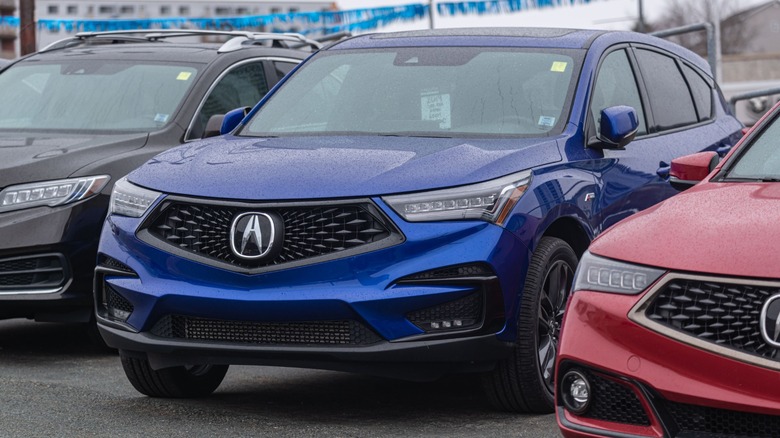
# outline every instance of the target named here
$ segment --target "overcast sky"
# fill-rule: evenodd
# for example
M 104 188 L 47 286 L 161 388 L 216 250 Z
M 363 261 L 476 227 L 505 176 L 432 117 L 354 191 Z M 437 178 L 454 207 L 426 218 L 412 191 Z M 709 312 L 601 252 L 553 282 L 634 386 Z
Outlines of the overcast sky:
M 523 26 L 608 29 L 615 30 L 629 30 L 638 17 L 638 0 L 593 0 L 589 4 L 530 10 L 504 14 L 472 15 L 453 17 L 436 17 L 435 24 L 436 28 L 483 26 Z M 418 3 L 427 3 L 427 0 L 410 1 L 400 0 L 336 0 L 340 9 L 350 9 Z M 652 21 L 662 14 L 668 0 L 643 0 L 645 21 Z M 394 24 L 377 30 L 382 31 L 410 30 L 427 28 L 429 22 L 425 19 L 409 23 Z M 739 5 L 738 10 L 757 4 L 763 3 L 769 0 L 730 0 L 735 4 Z

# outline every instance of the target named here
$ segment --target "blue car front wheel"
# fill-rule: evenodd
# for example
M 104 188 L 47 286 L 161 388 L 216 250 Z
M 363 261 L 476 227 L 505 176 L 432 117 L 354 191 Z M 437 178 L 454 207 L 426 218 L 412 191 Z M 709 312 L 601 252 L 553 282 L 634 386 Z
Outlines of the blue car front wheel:
M 189 398 L 207 396 L 217 389 L 227 373 L 229 365 L 198 365 L 180 366 L 155 370 L 150 365 L 147 359 L 130 356 L 120 351 L 121 363 L 128 379 L 137 391 L 151 397 L 174 398 Z
M 484 376 L 483 383 L 486 394 L 495 407 L 504 411 L 527 413 L 552 413 L 554 408 L 554 367 L 558 346 L 560 327 L 571 290 L 572 282 L 578 259 L 571 247 L 563 240 L 551 237 L 543 237 L 532 257 L 523 290 L 518 321 L 518 332 L 513 354 L 498 363 L 495 369 Z

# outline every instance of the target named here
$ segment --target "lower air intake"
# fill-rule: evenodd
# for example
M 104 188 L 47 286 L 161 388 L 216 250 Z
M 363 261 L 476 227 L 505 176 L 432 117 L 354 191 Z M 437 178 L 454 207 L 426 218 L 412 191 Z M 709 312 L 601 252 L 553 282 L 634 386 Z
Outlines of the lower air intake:
M 162 318 L 152 330 L 152 334 L 162 337 L 178 339 L 264 345 L 368 345 L 381 341 L 380 337 L 364 325 L 356 321 L 272 322 L 231 321 L 189 317 L 178 315 L 170 315 Z

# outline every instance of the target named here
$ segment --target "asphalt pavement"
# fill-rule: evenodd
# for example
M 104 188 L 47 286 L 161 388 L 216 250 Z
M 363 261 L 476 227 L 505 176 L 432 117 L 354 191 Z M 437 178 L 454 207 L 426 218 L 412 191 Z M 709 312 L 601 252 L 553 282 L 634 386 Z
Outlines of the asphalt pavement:
M 16 320 L 0 321 L 0 437 L 120 437 L 151 436 L 180 437 L 243 436 L 262 437 L 509 437 L 560 438 L 554 416 L 515 415 L 493 411 L 483 396 L 477 380 L 471 376 L 454 376 L 430 383 L 416 383 L 327 371 L 266 367 L 232 366 L 220 388 L 212 396 L 199 399 L 155 399 L 140 395 L 127 381 L 116 354 L 100 350 L 90 343 L 85 330 L 78 326 Z

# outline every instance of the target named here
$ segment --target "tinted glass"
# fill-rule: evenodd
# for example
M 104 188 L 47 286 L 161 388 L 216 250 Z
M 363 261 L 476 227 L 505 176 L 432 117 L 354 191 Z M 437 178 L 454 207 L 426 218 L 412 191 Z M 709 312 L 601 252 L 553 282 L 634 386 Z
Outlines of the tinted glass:
M 28 129 L 112 131 L 120 130 L 137 131 L 154 131 L 169 123 L 197 74 L 197 69 L 193 66 L 145 64 L 135 62 L 78 60 L 71 63 L 20 63 L 0 74 L 0 129 Z
M 336 51 L 322 53 L 298 70 L 258 113 L 242 135 L 317 134 L 353 134 L 457 136 L 462 135 L 545 135 L 565 124 L 568 104 L 567 100 L 577 66 L 572 55 L 560 53 L 543 53 L 513 50 L 486 50 L 482 48 L 452 47 L 448 48 L 406 48 L 387 50 Z
M 621 105 L 631 106 L 636 110 L 639 121 L 638 131 L 639 135 L 647 133 L 645 117 L 635 77 L 624 49 L 609 53 L 600 66 L 591 102 L 591 113 L 595 126 L 599 126 L 600 116 L 602 110 L 609 107 Z
M 290 72 L 297 64 L 288 62 L 284 62 L 276 61 L 274 64 L 277 74 L 280 79 Z
M 698 115 L 699 121 L 708 120 L 712 118 L 712 95 L 713 91 L 708 82 L 699 74 L 690 67 L 686 65 L 683 65 L 683 71 L 691 90 Z
M 775 179 L 780 179 L 780 121 L 776 116 L 771 124 L 760 134 L 737 159 L 731 166 L 726 176 L 727 178 L 764 179 L 768 178 Z
M 243 107 L 253 107 L 268 92 L 268 86 L 262 62 L 253 62 L 241 65 L 231 70 L 224 76 L 220 80 L 210 93 L 205 102 L 196 116 L 192 129 L 188 135 L 188 139 L 194 139 L 201 138 L 209 118 L 217 114 L 225 114 L 232 110 Z
M 691 97 L 691 93 L 674 59 L 658 53 L 646 50 L 637 50 L 636 54 L 647 90 L 656 128 L 662 130 L 674 128 L 699 122 L 698 117 Z

